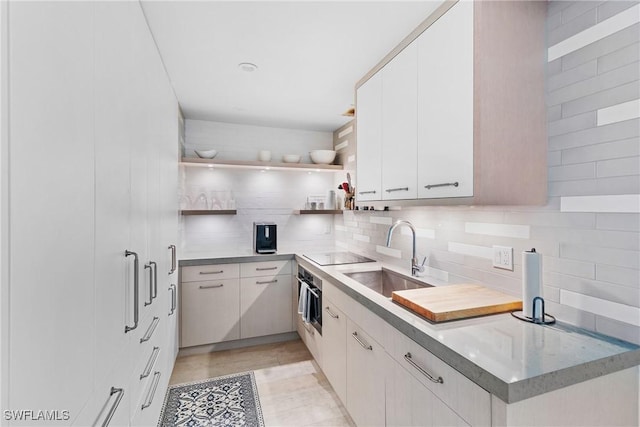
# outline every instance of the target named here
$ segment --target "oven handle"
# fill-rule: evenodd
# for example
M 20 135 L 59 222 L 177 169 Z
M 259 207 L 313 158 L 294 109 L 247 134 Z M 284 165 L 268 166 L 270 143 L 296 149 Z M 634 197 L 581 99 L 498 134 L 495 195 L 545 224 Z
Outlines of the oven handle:
M 304 281 L 297 277 L 296 278 L 300 284 L 306 284 L 308 286 L 308 291 L 312 293 L 316 298 L 320 298 L 320 296 L 313 290 L 314 289 L 318 290 L 318 288 L 311 288 L 308 283 L 304 282 Z

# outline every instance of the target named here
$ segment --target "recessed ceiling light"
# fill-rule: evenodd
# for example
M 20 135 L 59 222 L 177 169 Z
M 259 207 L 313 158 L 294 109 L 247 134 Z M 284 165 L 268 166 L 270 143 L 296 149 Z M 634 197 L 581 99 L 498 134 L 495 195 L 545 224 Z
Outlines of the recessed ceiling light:
M 242 71 L 249 73 L 256 71 L 258 67 L 254 64 L 252 63 L 245 62 L 238 64 L 238 66 Z

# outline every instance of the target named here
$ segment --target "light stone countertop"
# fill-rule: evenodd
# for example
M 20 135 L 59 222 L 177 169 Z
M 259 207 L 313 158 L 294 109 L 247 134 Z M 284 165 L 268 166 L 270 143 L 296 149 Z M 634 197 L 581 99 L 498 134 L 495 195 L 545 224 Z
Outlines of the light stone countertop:
M 500 314 L 436 324 L 414 313 L 352 279 L 342 273 L 378 270 L 384 268 L 406 275 L 408 271 L 380 262 L 331 266 L 321 266 L 294 252 L 286 253 L 279 251 L 277 255 L 235 254 L 227 253 L 223 256 L 216 256 L 212 253 L 203 254 L 185 253 L 180 255 L 180 266 L 293 259 L 319 277 L 330 282 L 400 331 L 474 382 L 507 403 L 512 403 L 631 367 L 640 365 L 640 346 L 559 322 L 548 326 L 537 325 L 517 320 L 509 314 Z M 417 279 L 434 286 L 447 286 L 449 282 L 434 277 L 424 276 Z

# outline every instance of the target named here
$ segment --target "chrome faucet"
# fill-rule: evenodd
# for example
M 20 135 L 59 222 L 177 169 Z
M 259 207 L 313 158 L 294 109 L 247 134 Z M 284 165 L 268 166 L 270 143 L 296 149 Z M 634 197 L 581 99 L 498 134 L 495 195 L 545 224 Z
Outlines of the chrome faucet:
M 411 229 L 413 238 L 412 243 L 412 251 L 411 268 L 411 272 L 412 276 L 417 276 L 417 272 L 424 272 L 425 269 L 423 265 L 418 265 L 418 261 L 416 255 L 416 232 L 414 227 L 409 221 L 403 220 L 398 220 L 389 228 L 388 233 L 386 245 L 388 247 L 390 247 L 391 240 L 393 232 L 398 226 L 402 225 L 406 225 Z

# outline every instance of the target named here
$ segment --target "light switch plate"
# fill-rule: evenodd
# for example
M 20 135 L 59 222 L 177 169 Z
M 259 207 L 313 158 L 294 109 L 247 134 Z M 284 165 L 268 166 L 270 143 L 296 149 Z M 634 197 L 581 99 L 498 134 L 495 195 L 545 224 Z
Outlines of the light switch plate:
M 498 246 L 494 245 L 493 248 L 493 267 L 497 268 L 502 269 L 513 271 L 513 247 Z

